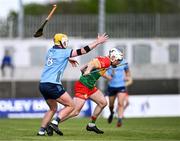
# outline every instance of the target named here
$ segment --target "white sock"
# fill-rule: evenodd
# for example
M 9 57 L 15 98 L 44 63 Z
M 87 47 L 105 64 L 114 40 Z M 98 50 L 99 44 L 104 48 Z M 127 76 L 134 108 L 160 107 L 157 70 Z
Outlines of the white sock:
M 46 133 L 42 131 L 39 131 L 38 134 L 40 135 L 44 135 Z
M 89 128 L 90 127 L 94 127 L 95 125 L 95 123 L 88 123 Z
M 54 121 L 50 122 L 56 125 L 58 125 L 58 122 L 56 120 L 52 120 Z

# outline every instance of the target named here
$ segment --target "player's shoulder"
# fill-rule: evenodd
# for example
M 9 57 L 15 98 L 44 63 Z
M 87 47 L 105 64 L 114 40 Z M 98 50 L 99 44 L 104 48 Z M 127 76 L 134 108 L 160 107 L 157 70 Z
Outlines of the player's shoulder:
M 62 48 L 56 47 L 52 47 L 51 50 L 52 52 L 56 52 L 61 54 L 64 53 L 68 53 L 72 51 L 72 49 L 68 48 Z
M 121 64 L 128 64 L 127 60 L 125 59 L 124 58 L 121 62 Z
M 120 69 L 128 67 L 128 63 L 126 59 L 122 59 L 124 60 L 120 61 L 119 65 L 117 65 L 116 69 L 122 68 Z
M 50 49 L 50 50 L 54 50 L 53 49 L 58 51 L 58 50 L 62 51 L 73 50 L 70 48 L 62 48 L 58 46 L 54 45 L 56 46 L 52 46 Z
M 110 62 L 110 58 L 106 56 L 99 56 L 95 58 L 98 59 L 100 61 Z
M 108 58 L 110 57 L 104 56 L 98 56 L 95 58 Z
M 101 68 L 105 68 L 109 67 L 111 63 L 109 57 L 105 56 L 99 56 L 95 58 L 98 59 L 99 63 L 100 61 L 101 67 Z

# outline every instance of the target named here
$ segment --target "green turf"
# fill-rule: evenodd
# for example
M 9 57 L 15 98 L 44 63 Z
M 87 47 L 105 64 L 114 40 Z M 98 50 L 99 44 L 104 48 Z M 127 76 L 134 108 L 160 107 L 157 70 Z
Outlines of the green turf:
M 51 137 L 47 136 L 43 137 L 35 136 L 38 130 L 42 119 L 0 119 L 0 140 L 12 141 L 34 141 L 32 140 L 41 141 L 60 141 L 64 140 L 79 141 L 97 141 L 95 140 L 102 141 L 125 141 L 129 140 L 130 141 L 134 140 L 138 141 L 142 140 L 147 141 L 171 141 L 180 140 L 180 118 L 146 118 L 128 119 L 124 119 L 122 127 L 118 128 L 115 126 L 116 122 L 115 118 L 112 124 L 107 124 L 106 119 L 98 119 L 97 126 L 104 130 L 105 132 L 102 136 L 93 132 L 88 132 L 84 129 L 89 120 L 88 118 L 77 118 L 68 120 L 60 125 L 61 129 L 65 136 L 59 136 L 55 134 Z

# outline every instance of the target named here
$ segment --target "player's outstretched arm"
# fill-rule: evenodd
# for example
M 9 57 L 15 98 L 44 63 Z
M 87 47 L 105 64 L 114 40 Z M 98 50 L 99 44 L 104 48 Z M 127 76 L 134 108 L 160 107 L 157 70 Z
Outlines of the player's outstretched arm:
M 73 50 L 71 54 L 71 57 L 74 57 L 82 55 L 87 53 L 98 46 L 100 44 L 102 44 L 108 40 L 108 35 L 105 33 L 101 35 L 98 35 L 95 41 L 84 47 L 76 50 Z
M 109 36 L 105 33 L 101 35 L 98 34 L 98 35 L 95 41 L 88 45 L 91 49 L 93 49 L 99 45 L 100 44 L 102 44 L 107 41 L 108 37 Z

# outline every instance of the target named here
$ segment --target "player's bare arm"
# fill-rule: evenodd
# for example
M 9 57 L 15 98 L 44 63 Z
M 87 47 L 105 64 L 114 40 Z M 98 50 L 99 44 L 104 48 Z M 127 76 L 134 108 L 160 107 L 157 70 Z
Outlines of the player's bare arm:
M 76 50 L 73 50 L 71 54 L 71 57 L 74 57 L 82 55 L 87 53 L 98 46 L 100 44 L 102 44 L 107 41 L 108 37 L 109 36 L 105 33 L 101 35 L 98 35 L 95 41 L 84 47 Z
M 132 84 L 133 82 L 130 71 L 128 70 L 126 70 L 125 73 L 125 85 L 128 86 Z
M 98 59 L 94 59 L 88 63 L 87 66 L 86 70 L 85 70 L 83 75 L 88 75 L 93 69 L 97 69 L 100 68 L 101 64 L 100 66 L 100 63 Z
M 67 60 L 71 63 L 72 67 L 77 67 L 79 64 L 77 60 L 70 58 Z

